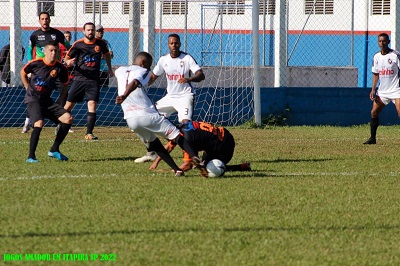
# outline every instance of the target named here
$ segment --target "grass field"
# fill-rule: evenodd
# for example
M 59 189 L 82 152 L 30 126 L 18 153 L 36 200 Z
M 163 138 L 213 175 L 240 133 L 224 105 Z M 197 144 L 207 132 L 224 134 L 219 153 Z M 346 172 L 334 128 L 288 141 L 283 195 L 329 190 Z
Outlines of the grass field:
M 46 156 L 54 137 L 54 128 L 44 128 L 37 152 L 38 164 L 26 164 L 30 134 L 21 134 L 18 128 L 0 129 L 0 187 L 0 244 L 1 264 L 5 258 L 19 259 L 8 254 L 21 254 L 22 261 L 7 261 L 7 265 L 72 265 L 102 264 L 125 265 L 400 265 L 400 126 L 379 127 L 377 145 L 362 145 L 363 141 L 369 136 L 369 126 L 355 127 L 273 127 L 266 129 L 230 128 L 236 140 L 236 150 L 232 163 L 251 161 L 253 172 L 226 173 L 225 178 L 204 178 L 196 171 L 192 170 L 184 177 L 175 177 L 162 162 L 159 171 L 148 171 L 149 164 L 134 164 L 132 160 L 144 154 L 145 148 L 128 128 L 96 128 L 95 133 L 101 140 L 92 142 L 83 141 L 84 128 L 75 128 L 75 133 L 68 135 L 60 150 L 71 158 L 69 162 L 59 162 Z M 28 262 L 30 254 L 50 254 L 52 261 L 43 261 Z M 174 159 L 180 164 L 180 153 L 177 148 L 173 153 Z M 77 254 L 83 254 L 80 258 L 89 261 L 77 261 Z M 100 256 L 92 261 L 91 253 Z M 59 255 L 63 263 L 55 262 Z

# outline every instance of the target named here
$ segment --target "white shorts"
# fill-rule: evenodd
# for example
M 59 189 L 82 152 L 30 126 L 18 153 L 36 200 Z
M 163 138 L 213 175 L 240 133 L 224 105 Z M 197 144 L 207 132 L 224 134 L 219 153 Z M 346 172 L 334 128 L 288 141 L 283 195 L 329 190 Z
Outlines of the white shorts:
M 194 99 L 194 95 L 191 93 L 179 96 L 174 96 L 172 97 L 168 94 L 155 103 L 156 107 L 160 114 L 168 118 L 172 114 L 176 112 L 178 113 L 178 120 L 180 124 L 184 120 L 192 120 L 193 112 Z
M 176 138 L 180 133 L 179 129 L 175 126 L 167 119 L 165 117 L 158 114 L 152 114 L 150 115 L 133 117 L 126 119 L 128 125 L 131 130 L 133 130 L 146 146 L 148 146 L 148 143 L 152 142 L 157 138 L 156 134 L 161 136 L 166 139 L 171 140 Z
M 377 96 L 378 95 L 382 102 L 385 105 L 389 104 L 391 102 L 395 104 L 395 99 L 399 99 L 400 97 L 400 91 L 396 92 L 388 93 L 380 93 L 384 95 L 379 95 L 380 94 L 378 90 Z

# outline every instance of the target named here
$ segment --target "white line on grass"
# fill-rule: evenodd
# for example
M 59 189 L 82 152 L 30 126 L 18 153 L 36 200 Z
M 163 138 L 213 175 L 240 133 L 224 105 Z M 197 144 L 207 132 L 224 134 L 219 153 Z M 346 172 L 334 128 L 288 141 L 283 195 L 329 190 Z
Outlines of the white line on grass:
M 79 175 L 53 175 L 33 176 L 24 176 L 12 178 L 1 178 L 0 176 L 0 181 L 19 180 L 29 180 L 42 179 L 69 178 L 89 178 L 108 177 L 115 177 L 116 175 L 117 174 L 97 175 L 89 175 L 81 174 Z

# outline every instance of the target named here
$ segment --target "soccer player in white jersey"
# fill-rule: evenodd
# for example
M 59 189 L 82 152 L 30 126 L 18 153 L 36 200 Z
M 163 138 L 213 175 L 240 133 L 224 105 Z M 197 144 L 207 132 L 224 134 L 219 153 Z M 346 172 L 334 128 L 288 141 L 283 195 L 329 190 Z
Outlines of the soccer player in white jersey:
M 399 118 L 400 116 L 400 85 L 399 83 L 400 53 L 394 50 L 389 48 L 390 39 L 387 33 L 381 33 L 378 37 L 378 44 L 380 48 L 380 52 L 378 52 L 374 55 L 372 67 L 373 78 L 372 83 L 372 88 L 370 94 L 370 98 L 373 102 L 371 113 L 371 121 L 370 125 L 371 137 L 363 144 L 376 144 L 376 134 L 379 123 L 379 115 L 385 106 L 391 102 L 394 102 Z M 378 82 L 380 83 L 378 89 L 376 90 Z
M 115 72 L 115 76 L 118 82 L 118 95 L 116 98 L 116 104 L 121 104 L 124 113 L 124 117 L 130 129 L 136 133 L 150 151 L 155 151 L 174 171 L 176 176 L 182 176 L 183 172 L 175 163 L 158 138 L 156 134 L 160 135 L 169 140 L 174 140 L 180 135 L 180 131 L 167 119 L 164 116 L 160 115 L 152 102 L 149 98 L 145 87 L 148 83 L 150 79 L 150 67 L 152 63 L 152 59 L 151 55 L 145 52 L 141 52 L 136 56 L 134 66 L 119 67 Z
M 193 113 L 195 92 L 191 82 L 199 82 L 205 79 L 205 76 L 201 68 L 190 54 L 180 51 L 181 44 L 179 35 L 175 34 L 170 34 L 168 37 L 168 45 L 170 52 L 163 56 L 161 56 L 157 64 L 153 70 L 149 85 L 153 83 L 158 77 L 165 73 L 167 80 L 167 93 L 163 98 L 156 102 L 156 106 L 159 112 L 167 118 L 172 114 L 176 112 L 178 113 L 178 123 L 185 123 L 191 121 Z M 157 157 L 153 153 L 149 152 L 142 157 L 135 160 L 135 162 L 139 163 L 147 161 L 154 161 Z M 189 157 L 186 153 L 184 157 L 184 163 L 179 167 L 183 170 L 189 170 L 192 166 Z

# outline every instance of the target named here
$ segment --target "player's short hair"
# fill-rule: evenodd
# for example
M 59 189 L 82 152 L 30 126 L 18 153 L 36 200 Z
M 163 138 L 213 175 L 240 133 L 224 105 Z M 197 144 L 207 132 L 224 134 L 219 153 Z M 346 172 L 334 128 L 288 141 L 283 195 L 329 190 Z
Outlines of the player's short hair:
M 381 33 L 380 35 L 379 33 L 378 39 L 380 37 L 384 37 L 388 40 L 390 40 L 389 37 L 390 36 L 386 33 Z
M 83 25 L 83 29 L 84 31 L 87 25 L 92 25 L 95 29 L 95 24 L 92 22 L 87 22 Z
M 40 18 L 41 15 L 46 14 L 50 19 L 50 15 L 49 12 L 45 11 L 43 11 L 39 13 L 38 17 Z
M 59 46 L 58 42 L 51 40 L 52 41 L 48 41 L 45 43 L 45 47 L 49 45 L 55 46 L 58 50 Z
M 148 53 L 143 51 L 141 52 L 140 52 L 135 56 L 138 57 L 143 57 L 147 60 L 153 60 L 152 56 Z
M 64 32 L 64 34 L 71 34 L 71 32 L 67 30 L 67 31 Z
M 178 34 L 172 33 L 173 34 L 169 34 L 168 39 L 171 37 L 177 38 L 180 43 L 180 36 Z

